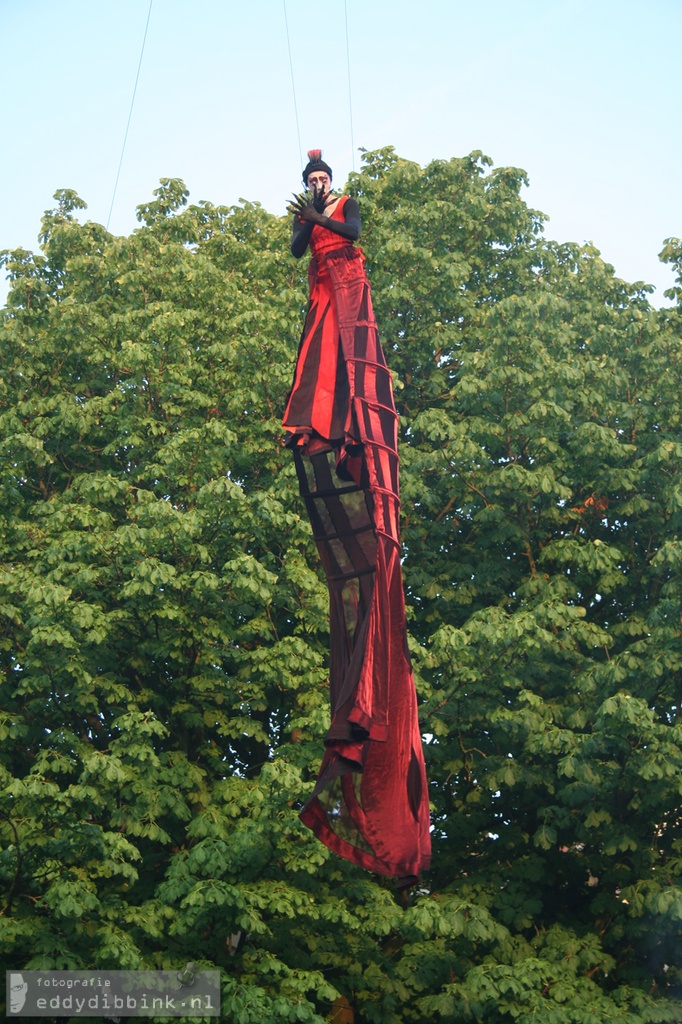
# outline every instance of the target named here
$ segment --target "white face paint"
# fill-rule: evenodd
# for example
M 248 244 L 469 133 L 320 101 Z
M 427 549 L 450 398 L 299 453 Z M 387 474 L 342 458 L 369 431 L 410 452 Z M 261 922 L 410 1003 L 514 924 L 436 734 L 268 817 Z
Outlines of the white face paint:
M 311 191 L 319 193 L 320 191 L 324 195 L 328 193 L 331 189 L 331 178 L 325 171 L 312 171 L 307 178 L 308 187 Z

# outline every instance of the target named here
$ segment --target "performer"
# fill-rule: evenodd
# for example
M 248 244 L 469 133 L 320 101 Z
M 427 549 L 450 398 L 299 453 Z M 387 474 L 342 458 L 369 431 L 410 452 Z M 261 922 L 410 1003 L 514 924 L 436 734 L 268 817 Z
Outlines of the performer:
M 283 422 L 295 459 L 299 481 L 329 585 L 331 725 L 315 790 L 300 817 L 330 849 L 364 868 L 399 878 L 408 885 L 430 864 L 429 805 L 413 678 L 407 649 L 404 598 L 400 563 L 397 422 L 390 374 L 380 345 L 361 248 L 355 245 L 361 226 L 357 201 L 331 192 L 332 170 L 313 149 L 302 177 L 311 194 L 296 196 L 288 209 L 294 214 L 291 252 L 298 259 L 311 248 L 309 270 L 310 300 Z

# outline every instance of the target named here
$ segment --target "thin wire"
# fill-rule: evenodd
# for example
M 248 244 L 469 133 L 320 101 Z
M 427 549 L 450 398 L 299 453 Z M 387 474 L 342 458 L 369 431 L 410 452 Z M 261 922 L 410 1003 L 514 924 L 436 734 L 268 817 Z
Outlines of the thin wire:
M 347 0 L 344 0 L 345 29 L 346 39 L 347 64 L 348 86 L 350 126 L 352 161 L 352 170 L 355 171 L 355 153 L 353 127 L 353 114 L 352 101 L 351 80 L 350 63 L 349 40 L 348 25 L 347 4 Z
M 301 141 L 299 122 L 294 75 L 288 22 L 286 4 L 286 0 L 283 0 L 283 5 L 287 42 L 290 67 L 291 78 L 294 106 L 296 125 L 301 166 L 303 166 L 303 153 Z
M 150 0 L 147 18 L 134 87 L 121 153 L 106 227 L 108 231 L 112 214 L 121 171 L 135 101 L 147 36 L 153 3 L 153 0 Z

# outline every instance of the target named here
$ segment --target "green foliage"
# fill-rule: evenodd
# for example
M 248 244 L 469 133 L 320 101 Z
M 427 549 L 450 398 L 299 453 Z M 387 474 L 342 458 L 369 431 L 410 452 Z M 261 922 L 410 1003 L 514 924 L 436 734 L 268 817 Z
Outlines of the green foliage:
M 419 168 L 386 149 L 369 154 L 348 188 L 360 201 L 374 298 L 401 411 L 406 592 L 433 807 L 434 868 L 411 898 L 331 855 L 298 821 L 297 812 L 313 785 L 327 722 L 327 598 L 290 459 L 277 440 L 306 300 L 305 269 L 288 256 L 288 223 L 255 206 L 190 205 L 183 182 L 164 179 L 127 239 L 75 219 L 83 201 L 66 189 L 44 218 L 39 255 L 17 249 L 2 256 L 12 284 L 0 329 L 0 858 L 0 941 L 8 968 L 217 966 L 223 973 L 223 1016 L 235 1024 L 324 1021 L 340 995 L 350 1000 L 357 1024 L 674 1022 L 682 1018 L 681 749 L 678 715 L 682 677 L 682 368 L 680 307 L 655 310 L 644 287 L 620 282 L 594 249 L 544 239 L 541 215 L 524 205 L 524 172 L 492 166 L 480 153 Z M 679 240 L 670 239 L 661 257 L 680 269 Z

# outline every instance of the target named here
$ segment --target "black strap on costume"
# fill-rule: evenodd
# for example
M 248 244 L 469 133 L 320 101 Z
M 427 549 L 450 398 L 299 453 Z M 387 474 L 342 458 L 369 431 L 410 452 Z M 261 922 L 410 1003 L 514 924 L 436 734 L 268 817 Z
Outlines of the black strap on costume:
M 348 198 L 343 209 L 345 221 L 339 221 L 327 218 L 323 227 L 345 238 L 355 241 L 359 238 L 361 229 L 360 213 L 357 201 L 352 198 Z M 291 251 L 295 258 L 300 259 L 308 247 L 314 223 L 306 221 L 301 221 L 298 216 L 294 216 L 291 246 Z

